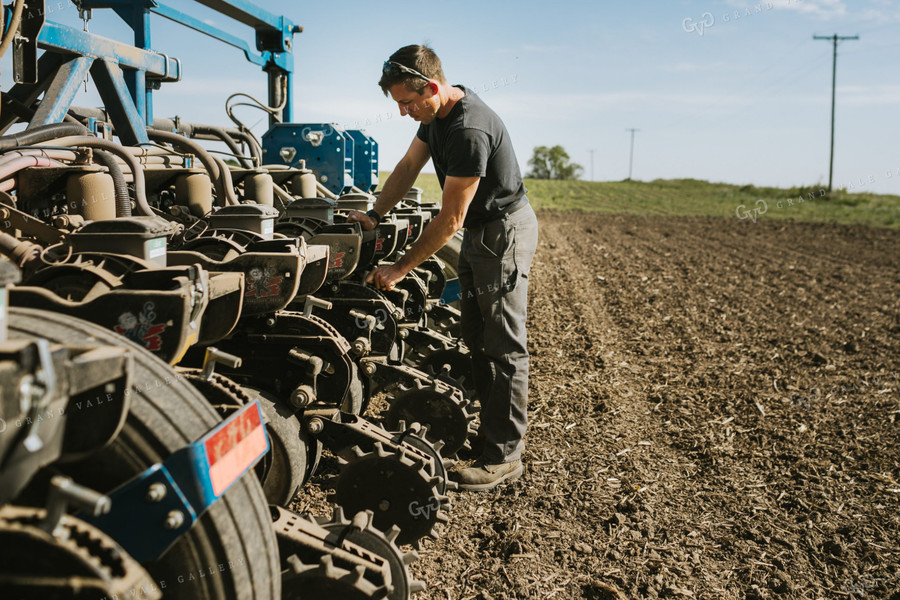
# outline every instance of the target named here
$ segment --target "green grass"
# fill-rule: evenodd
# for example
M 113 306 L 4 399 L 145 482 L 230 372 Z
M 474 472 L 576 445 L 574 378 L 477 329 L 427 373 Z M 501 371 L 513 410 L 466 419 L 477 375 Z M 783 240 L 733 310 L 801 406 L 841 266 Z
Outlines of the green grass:
M 690 179 L 604 182 L 538 180 L 525 179 L 529 197 L 535 208 L 640 215 L 685 216 L 713 216 L 763 220 L 769 219 L 865 225 L 900 229 L 900 196 L 865 193 L 849 193 L 839 189 L 828 196 L 821 186 L 782 188 L 743 186 Z M 436 175 L 423 173 L 416 181 L 416 186 L 423 189 L 423 200 L 440 200 L 440 189 Z M 381 173 L 381 182 L 385 181 L 388 173 Z

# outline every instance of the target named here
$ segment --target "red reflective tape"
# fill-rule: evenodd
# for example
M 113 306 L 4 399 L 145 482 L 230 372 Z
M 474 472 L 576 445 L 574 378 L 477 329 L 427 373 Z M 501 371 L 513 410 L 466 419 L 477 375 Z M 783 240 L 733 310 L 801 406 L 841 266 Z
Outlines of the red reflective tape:
M 205 447 L 210 467 L 209 474 L 214 494 L 221 495 L 228 486 L 236 480 L 265 452 L 267 445 L 265 430 L 262 424 L 258 410 L 255 406 L 245 411 L 208 439 L 205 443 Z

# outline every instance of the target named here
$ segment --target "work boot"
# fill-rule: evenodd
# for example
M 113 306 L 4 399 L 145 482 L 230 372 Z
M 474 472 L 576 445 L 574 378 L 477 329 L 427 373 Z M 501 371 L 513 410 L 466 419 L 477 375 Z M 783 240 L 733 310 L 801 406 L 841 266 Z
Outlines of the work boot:
M 486 491 L 494 488 L 504 481 L 518 479 L 524 471 L 521 460 L 515 460 L 510 462 L 497 464 L 489 464 L 479 460 L 470 467 L 455 472 L 455 479 L 459 485 L 459 489 L 469 491 Z

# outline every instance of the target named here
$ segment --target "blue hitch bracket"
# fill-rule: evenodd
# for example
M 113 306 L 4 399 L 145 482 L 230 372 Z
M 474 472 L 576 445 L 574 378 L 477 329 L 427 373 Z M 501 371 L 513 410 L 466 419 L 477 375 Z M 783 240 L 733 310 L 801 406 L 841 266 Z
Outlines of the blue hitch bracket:
M 111 501 L 111 512 L 96 517 L 81 513 L 78 517 L 94 525 L 112 537 L 139 563 L 157 559 L 197 522 L 201 515 L 270 450 L 261 405 L 257 401 L 247 405 L 215 427 L 198 440 L 175 452 L 162 463 L 154 465 L 108 494 Z

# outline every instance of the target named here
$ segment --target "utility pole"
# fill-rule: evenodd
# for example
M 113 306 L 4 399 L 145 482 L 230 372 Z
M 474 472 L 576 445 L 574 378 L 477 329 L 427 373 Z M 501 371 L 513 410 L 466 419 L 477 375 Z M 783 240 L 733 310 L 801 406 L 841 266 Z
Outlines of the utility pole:
M 632 128 L 627 128 L 626 131 L 631 131 L 631 144 L 630 148 L 629 169 L 628 176 L 626 180 L 630 181 L 632 177 L 633 156 L 634 144 L 634 140 L 635 132 L 641 130 Z
M 593 149 L 588 150 L 588 151 L 590 155 L 590 180 L 594 182 L 594 154 L 596 150 L 594 149 Z
M 832 91 L 831 126 L 830 160 L 829 163 L 829 179 L 828 188 L 829 194 L 832 190 L 834 153 L 835 127 L 835 113 L 836 91 L 836 70 L 837 50 L 838 42 L 845 40 L 858 40 L 860 36 L 839 36 L 835 34 L 832 36 L 813 36 L 813 40 L 831 40 L 833 44 L 833 68 Z

